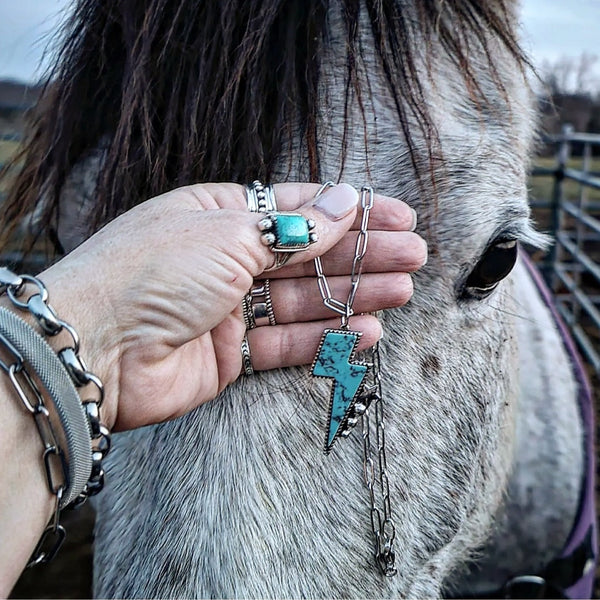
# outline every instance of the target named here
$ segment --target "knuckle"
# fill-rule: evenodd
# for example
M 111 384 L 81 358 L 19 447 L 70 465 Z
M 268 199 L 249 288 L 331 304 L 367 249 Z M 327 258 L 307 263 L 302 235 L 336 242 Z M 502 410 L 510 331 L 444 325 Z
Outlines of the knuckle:
M 283 281 L 271 280 L 271 300 L 276 320 L 278 324 L 291 323 L 301 320 L 302 315 L 307 313 L 312 293 L 308 286 L 304 284 L 304 277 L 297 279 L 290 279 Z
M 313 309 L 309 309 L 311 301 L 314 297 L 315 291 L 312 286 L 304 285 L 302 280 L 296 289 L 296 293 L 291 295 L 293 299 L 287 309 L 292 311 L 290 321 L 297 321 L 302 320 L 301 316 L 307 312 L 311 313 Z

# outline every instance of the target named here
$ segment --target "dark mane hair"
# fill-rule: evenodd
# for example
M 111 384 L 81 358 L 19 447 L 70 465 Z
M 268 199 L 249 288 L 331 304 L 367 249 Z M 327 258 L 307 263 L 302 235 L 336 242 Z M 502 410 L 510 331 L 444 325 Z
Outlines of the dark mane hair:
M 298 132 L 291 127 L 299 125 L 312 180 L 320 180 L 317 143 L 319 55 L 327 41 L 328 0 L 122 0 L 114 1 L 78 0 L 71 18 L 64 28 L 62 45 L 33 118 L 23 149 L 15 161 L 24 163 L 4 202 L 3 229 L 5 233 L 37 206 L 47 233 L 56 226 L 61 187 L 75 163 L 106 139 L 106 159 L 100 172 L 96 193 L 95 227 L 142 201 L 176 186 L 202 181 L 249 181 L 257 177 L 268 181 L 278 158 Z M 436 138 L 424 101 L 413 54 L 416 27 L 425 41 L 436 36 L 464 74 L 468 87 L 475 95 L 484 97 L 469 66 L 469 43 L 479 43 L 494 68 L 488 41 L 495 37 L 522 64 L 526 61 L 513 34 L 511 0 L 418 0 L 418 23 L 404 14 L 400 0 L 364 0 L 372 25 L 376 50 L 393 94 L 410 152 L 415 154 L 406 116 L 415 115 L 429 141 Z M 361 0 L 338 0 L 343 14 L 347 44 L 347 100 L 365 86 L 357 74 L 360 57 L 358 34 Z

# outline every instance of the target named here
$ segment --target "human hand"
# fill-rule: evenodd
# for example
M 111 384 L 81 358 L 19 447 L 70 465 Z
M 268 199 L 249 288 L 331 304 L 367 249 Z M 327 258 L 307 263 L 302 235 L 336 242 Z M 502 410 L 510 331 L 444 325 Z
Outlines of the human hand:
M 273 263 L 273 253 L 261 243 L 257 223 L 264 215 L 247 212 L 244 187 L 234 184 L 202 184 L 178 189 L 146 202 L 120 216 L 41 276 L 50 291 L 52 301 L 62 318 L 74 325 L 82 337 L 82 353 L 89 365 L 104 381 L 106 394 L 102 412 L 105 423 L 113 429 L 127 429 L 174 418 L 213 398 L 241 374 L 240 345 L 245 332 L 240 301 L 257 277 L 270 277 L 273 306 L 278 325 L 254 328 L 248 334 L 254 368 L 260 370 L 311 363 L 324 327 L 337 327 L 340 321 L 322 304 L 311 259 L 321 254 L 334 297 L 346 298 L 355 243 L 360 223 L 356 208 L 357 193 L 349 186 L 337 186 L 319 198 L 320 206 L 313 205 L 317 184 L 275 184 L 279 211 L 297 211 L 315 221 L 319 240 L 305 251 L 293 254 L 285 268 L 262 275 Z M 414 212 L 402 202 L 376 195 L 370 223 L 369 244 L 360 288 L 354 306 L 355 312 L 369 312 L 404 304 L 412 294 L 410 273 L 426 261 L 426 243 L 410 230 L 414 224 Z M 382 333 L 378 320 L 369 314 L 351 318 L 351 328 L 363 332 L 359 350 L 374 344 Z

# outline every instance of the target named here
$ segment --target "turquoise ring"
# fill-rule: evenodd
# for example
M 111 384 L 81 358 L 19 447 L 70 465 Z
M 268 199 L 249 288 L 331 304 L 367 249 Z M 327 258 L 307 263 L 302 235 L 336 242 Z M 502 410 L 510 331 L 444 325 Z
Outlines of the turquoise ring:
M 291 253 L 303 251 L 319 239 L 315 231 L 315 222 L 298 213 L 284 212 L 269 212 L 258 222 L 258 227 L 261 232 L 261 240 L 275 255 L 275 263 L 269 270 L 280 268 L 289 260 Z

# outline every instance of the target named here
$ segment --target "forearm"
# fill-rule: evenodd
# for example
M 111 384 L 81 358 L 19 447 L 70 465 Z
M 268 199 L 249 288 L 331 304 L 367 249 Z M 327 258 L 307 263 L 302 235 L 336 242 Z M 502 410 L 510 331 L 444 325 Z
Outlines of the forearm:
M 11 385 L 7 375 L 1 371 L 0 380 L 0 452 L 2 459 L 2 483 L 0 487 L 0 597 L 6 597 L 9 593 L 26 564 L 52 515 L 55 500 L 48 490 L 43 461 L 43 446 L 33 418 L 27 411 Z

